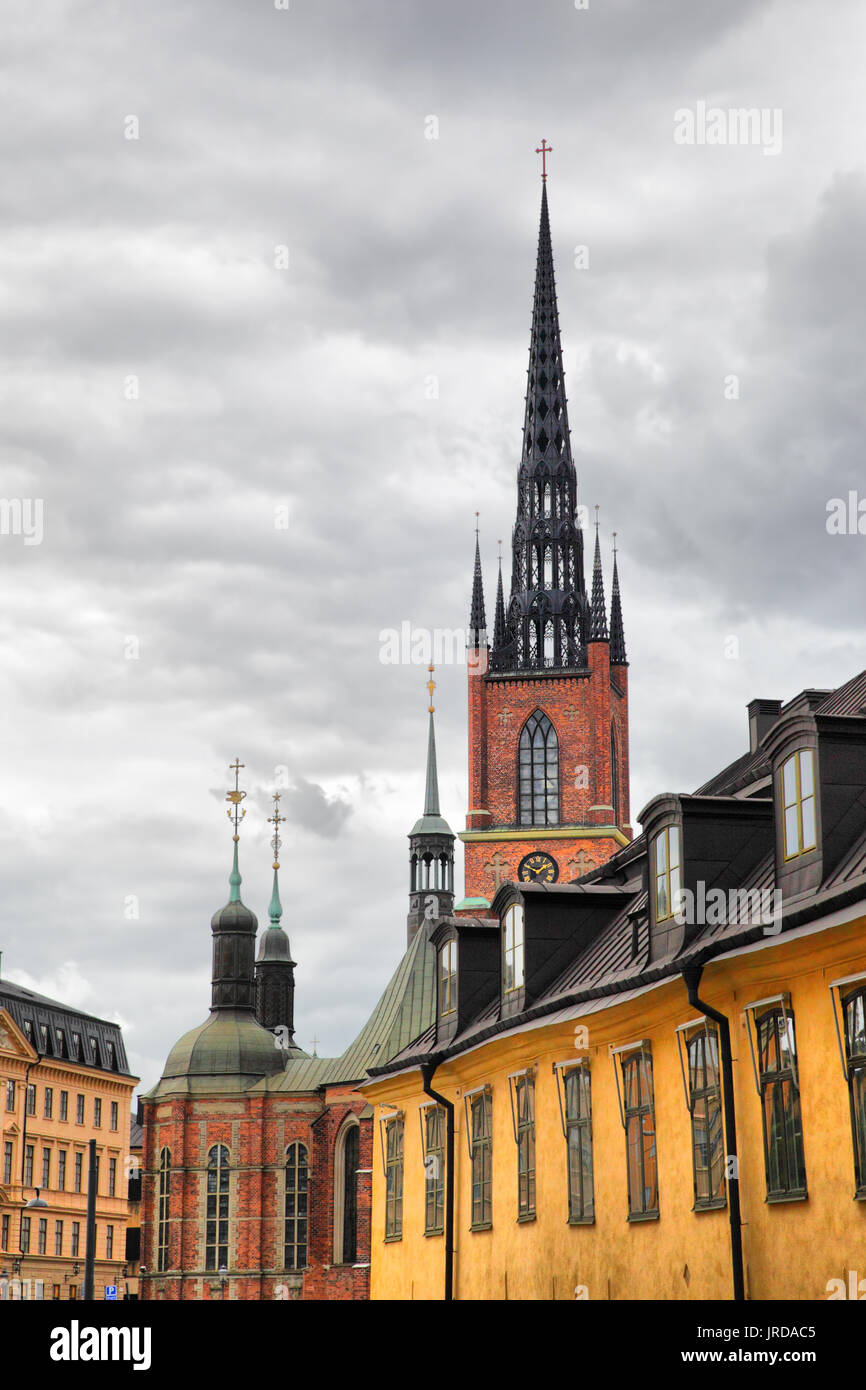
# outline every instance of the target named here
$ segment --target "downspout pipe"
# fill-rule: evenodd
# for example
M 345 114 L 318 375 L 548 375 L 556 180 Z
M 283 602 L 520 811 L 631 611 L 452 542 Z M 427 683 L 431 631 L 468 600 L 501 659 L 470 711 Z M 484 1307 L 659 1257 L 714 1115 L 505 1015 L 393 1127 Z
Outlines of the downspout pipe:
M 719 1031 L 723 1087 L 724 1124 L 726 1147 L 726 1166 L 728 1170 L 728 1200 L 734 1301 L 745 1301 L 744 1270 L 735 1107 L 730 1027 L 728 1018 L 699 997 L 698 990 L 703 970 L 703 965 L 692 965 L 684 968 L 682 972 L 690 1005 L 718 1025 Z
M 432 1081 L 437 1065 L 434 1061 L 422 1064 L 421 1071 L 424 1093 L 441 1106 L 446 1112 L 446 1163 L 445 1186 L 445 1272 L 444 1301 L 453 1301 L 454 1252 L 454 1189 L 455 1111 L 454 1104 L 441 1094 L 432 1089 Z

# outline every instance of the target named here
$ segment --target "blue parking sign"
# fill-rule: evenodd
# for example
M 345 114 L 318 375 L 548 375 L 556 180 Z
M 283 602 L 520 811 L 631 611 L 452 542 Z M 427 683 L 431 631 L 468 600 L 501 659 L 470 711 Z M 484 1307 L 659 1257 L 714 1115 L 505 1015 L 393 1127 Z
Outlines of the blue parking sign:
M 105 1287 L 105 1299 L 110 1301 L 111 1300 L 117 1300 L 117 1285 L 109 1285 Z

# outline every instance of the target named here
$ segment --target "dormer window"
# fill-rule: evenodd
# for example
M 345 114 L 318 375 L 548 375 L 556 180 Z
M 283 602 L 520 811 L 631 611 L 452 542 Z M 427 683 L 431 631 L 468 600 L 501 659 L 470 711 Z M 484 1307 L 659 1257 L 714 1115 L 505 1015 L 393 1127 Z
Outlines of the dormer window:
M 506 995 L 519 990 L 524 985 L 524 910 L 522 904 L 515 904 L 508 908 L 503 917 L 503 991 Z
M 814 754 L 809 748 L 795 753 L 783 763 L 781 770 L 781 780 L 784 835 L 784 852 L 786 861 L 817 847 L 816 826 L 814 770 Z
M 655 916 L 656 922 L 672 918 L 677 908 L 677 898 L 681 883 L 680 828 L 674 824 L 662 830 L 656 838 L 654 846 Z
M 439 952 L 439 1012 L 442 1017 L 454 1013 L 456 1009 L 456 982 L 457 974 L 456 941 L 452 938 L 444 943 Z

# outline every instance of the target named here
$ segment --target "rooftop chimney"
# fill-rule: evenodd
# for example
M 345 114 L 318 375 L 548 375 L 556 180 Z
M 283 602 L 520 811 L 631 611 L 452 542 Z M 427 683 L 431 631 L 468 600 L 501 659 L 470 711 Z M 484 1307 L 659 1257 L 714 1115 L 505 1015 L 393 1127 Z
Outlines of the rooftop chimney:
M 755 698 L 747 706 L 749 720 L 750 752 L 755 753 L 761 741 L 767 732 L 780 717 L 783 702 L 779 700 Z

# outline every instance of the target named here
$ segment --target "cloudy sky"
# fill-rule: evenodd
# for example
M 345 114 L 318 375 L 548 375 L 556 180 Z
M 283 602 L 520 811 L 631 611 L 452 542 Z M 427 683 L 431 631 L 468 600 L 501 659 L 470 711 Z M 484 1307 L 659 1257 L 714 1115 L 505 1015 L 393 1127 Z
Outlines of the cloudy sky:
M 691 0 L 422 0 L 156 1 L 11 0 L 4 8 L 0 207 L 0 496 L 42 504 L 41 534 L 7 507 L 0 545 L 2 971 L 14 980 L 123 1023 L 133 1069 L 151 1085 L 174 1039 L 207 1015 L 211 913 L 226 900 L 231 844 L 224 806 L 228 762 L 240 755 L 249 794 L 241 853 L 245 900 L 266 920 L 270 861 L 265 820 L 275 777 L 286 783 L 282 895 L 297 968 L 296 1017 L 300 1044 L 340 1053 L 374 1004 L 405 943 L 408 829 L 421 809 L 426 701 L 424 666 L 381 661 L 387 628 L 459 629 L 467 620 L 476 509 L 491 605 L 498 537 L 508 538 L 515 506 L 540 188 L 536 144 L 552 144 L 549 191 L 572 435 L 582 502 L 599 505 L 605 549 L 617 529 L 631 680 L 632 813 L 660 790 L 691 790 L 745 748 L 747 700 L 839 684 L 863 667 L 864 536 L 827 534 L 827 501 L 866 487 L 863 462 L 866 193 L 862 67 L 866 14 L 859 1 L 699 4 Z M 457 830 L 466 811 L 466 667 L 453 662 L 436 674 L 443 811 Z M 677 143 L 677 111 L 762 110 L 781 142 Z

